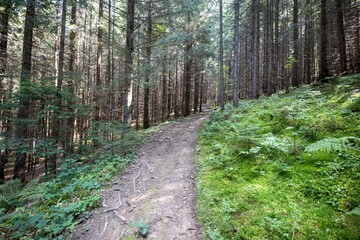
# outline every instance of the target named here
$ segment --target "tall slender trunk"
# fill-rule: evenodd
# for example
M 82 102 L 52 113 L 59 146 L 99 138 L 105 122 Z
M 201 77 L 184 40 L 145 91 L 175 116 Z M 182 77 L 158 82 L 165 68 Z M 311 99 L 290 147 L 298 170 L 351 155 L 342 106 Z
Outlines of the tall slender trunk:
M 337 29 L 336 33 L 337 37 L 337 46 L 339 57 L 339 68 L 340 74 L 346 72 L 347 72 L 347 62 L 346 47 L 346 43 L 344 25 L 343 11 L 342 2 L 344 0 L 335 0 L 336 21 Z
M 269 60 L 268 73 L 267 90 L 267 94 L 269 95 L 273 93 L 273 89 L 274 69 L 274 64 L 275 66 L 274 58 L 275 54 L 274 37 L 274 30 L 273 26 L 274 20 L 274 15 L 273 10 L 274 4 L 274 0 L 270 0 L 269 5 L 269 21 L 268 25 L 269 29 L 268 32 L 269 36 L 269 47 L 270 45 L 269 53 L 269 57 L 268 55 Z
M 53 129 L 53 138 L 55 142 L 55 148 L 59 147 L 58 144 L 62 142 L 61 122 L 61 116 L 62 111 L 61 107 L 62 103 L 62 99 L 61 94 L 64 76 L 64 60 L 65 38 L 66 21 L 67 7 L 67 0 L 63 0 L 62 9 L 60 33 L 59 52 L 58 56 L 59 56 L 58 66 L 57 81 L 57 93 L 54 114 L 55 119 L 53 120 L 54 124 Z M 55 175 L 56 173 L 56 169 L 57 149 L 56 149 L 50 158 L 48 169 L 51 173 Z
M 239 4 L 239 0 L 234 0 L 235 13 L 234 22 L 234 69 L 233 73 L 234 77 L 233 84 L 233 105 L 234 107 L 238 107 L 239 92 L 239 8 L 240 8 Z
M 294 59 L 292 75 L 293 80 L 292 82 L 293 86 L 298 86 L 299 84 L 299 65 L 300 61 L 299 48 L 299 11 L 298 0 L 294 0 L 293 11 L 293 57 Z
M 19 143 L 20 149 L 17 149 L 14 170 L 14 179 L 20 179 L 23 183 L 25 180 L 25 172 L 26 156 L 25 149 L 20 148 L 26 148 L 26 141 L 28 136 L 27 131 L 27 126 L 26 121 L 29 117 L 30 109 L 30 96 L 23 93 L 20 97 L 19 108 L 17 117 L 19 121 L 16 127 L 15 135 L 16 139 Z M 26 4 L 26 10 L 23 43 L 22 58 L 22 62 L 20 82 L 20 89 L 25 88 L 28 83 L 31 79 L 32 60 L 33 38 L 33 32 L 35 20 L 35 10 L 36 0 L 28 0 Z
M 220 22 L 220 32 L 219 30 L 220 40 L 219 58 L 220 72 L 220 84 L 219 88 L 220 94 L 219 92 L 220 98 L 220 106 L 221 110 L 224 110 L 225 108 L 225 88 L 224 75 L 223 56 L 223 9 L 222 0 L 219 0 Z
M 0 103 L 5 102 L 6 98 L 5 91 L 5 83 L 3 82 L 6 77 L 7 65 L 7 55 L 8 39 L 9 23 L 10 15 L 12 11 L 12 6 L 11 1 L 5 1 L 3 6 L 3 10 L 0 14 Z M 4 181 L 5 177 L 5 165 L 8 160 L 8 150 L 6 145 L 4 149 L 0 149 L 0 185 Z M 1 120 L 0 121 L 0 132 L 3 131 L 5 132 L 5 137 L 9 135 L 10 127 L 9 128 L 10 123 L 6 118 Z M 5 116 L 6 114 L 4 110 L 0 110 L 0 115 Z
M 304 61 L 304 80 L 305 84 L 309 84 L 311 82 L 312 78 L 312 72 L 313 60 L 312 62 L 313 57 L 312 57 L 314 49 L 313 46 L 313 28 L 312 9 L 307 9 L 305 15 L 305 40 Z M 306 1 L 305 5 L 309 5 L 311 1 L 312 0 L 306 0 Z
M 97 50 L 96 65 L 95 86 L 96 86 L 95 91 L 94 97 L 95 107 L 94 120 L 98 122 L 101 118 L 102 94 L 101 84 L 102 86 L 101 75 L 102 56 L 103 42 L 103 34 L 104 30 L 102 25 L 103 17 L 103 0 L 99 0 L 99 11 L 98 15 L 97 44 Z
M 148 3 L 148 11 L 147 28 L 146 37 L 147 41 L 146 52 L 146 66 L 145 73 L 144 94 L 144 105 L 143 124 L 143 128 L 146 129 L 149 127 L 149 110 L 150 90 L 150 85 L 149 87 L 150 79 L 150 75 L 151 57 L 151 53 L 152 47 L 151 49 L 152 33 L 152 1 L 150 0 Z
M 329 72 L 327 62 L 327 20 L 326 18 L 327 0 L 321 0 L 320 25 L 320 49 L 319 76 L 319 80 L 322 80 L 329 76 Z
M 180 116 L 179 109 L 179 89 L 182 89 L 179 86 L 178 71 L 179 60 L 178 57 L 178 52 L 176 52 L 176 56 L 175 77 L 175 87 L 174 104 L 174 110 L 175 118 L 176 118 Z M 180 105 L 181 107 L 181 104 Z
M 164 56 L 162 65 L 162 78 L 161 76 L 162 82 L 162 87 L 161 104 L 161 120 L 164 121 L 165 121 L 166 117 L 167 103 L 167 79 L 166 62 L 166 56 Z
M 195 66 L 194 81 L 195 79 L 194 88 L 194 99 L 193 103 L 194 107 L 194 113 L 198 112 L 199 101 L 200 89 L 200 72 L 199 63 L 196 63 Z
M 172 83 L 171 72 L 169 69 L 168 74 L 168 79 L 167 96 L 167 112 L 166 119 L 170 119 L 170 117 L 172 109 L 171 102 L 172 104 Z
M 253 25 L 254 23 L 253 32 L 253 39 L 252 44 L 253 42 L 252 51 L 252 98 L 256 99 L 258 96 L 258 77 L 259 57 L 259 0 L 253 0 Z
M 192 44 L 190 41 L 186 43 L 185 53 L 184 80 L 184 84 L 183 89 L 184 87 L 184 93 L 183 95 L 184 99 L 183 116 L 188 116 L 190 115 L 191 107 L 191 101 L 190 103 L 191 97 L 191 71 L 192 61 L 191 56 Z
M 71 31 L 70 30 L 69 43 L 69 48 L 70 52 L 69 59 L 69 71 L 72 77 L 75 77 L 75 73 L 76 69 L 75 65 L 76 57 L 76 35 L 77 37 L 76 31 L 73 26 L 76 26 L 77 10 L 77 5 L 76 1 L 72 1 L 71 4 L 71 18 L 70 23 L 73 27 Z M 65 144 L 67 152 L 72 153 L 73 153 L 74 149 L 74 139 L 73 141 L 74 136 L 75 118 L 74 114 L 75 109 L 73 109 L 74 101 L 70 100 L 68 104 L 68 107 L 71 112 L 71 116 L 68 118 L 67 123 L 67 129 L 66 134 L 67 136 L 65 140 L 67 144 Z M 69 80 L 68 87 L 69 93 L 73 95 L 75 95 L 75 83 L 73 80 Z
M 108 24 L 107 43 L 107 57 L 106 76 L 106 103 L 105 107 L 106 111 L 106 120 L 110 120 L 112 111 L 111 104 L 112 95 L 111 86 L 112 79 L 111 70 L 111 48 L 112 44 L 111 39 L 111 24 L 112 18 L 111 11 L 112 5 L 111 0 L 107 0 L 109 1 L 108 10 Z
M 125 68 L 124 95 L 124 99 L 123 122 L 126 127 L 130 127 L 131 123 L 131 117 L 132 95 L 132 68 L 133 62 L 134 40 L 134 24 L 135 4 L 135 0 L 127 0 L 127 20 L 126 37 L 125 60 Z
M 12 10 L 12 6 L 11 1 L 5 1 L 4 6 L 3 4 L 3 9 L 0 14 L 0 93 L 2 93 L 4 87 L 3 84 L 3 80 L 5 77 L 6 70 L 7 66 L 7 53 L 8 41 L 9 23 L 10 15 Z

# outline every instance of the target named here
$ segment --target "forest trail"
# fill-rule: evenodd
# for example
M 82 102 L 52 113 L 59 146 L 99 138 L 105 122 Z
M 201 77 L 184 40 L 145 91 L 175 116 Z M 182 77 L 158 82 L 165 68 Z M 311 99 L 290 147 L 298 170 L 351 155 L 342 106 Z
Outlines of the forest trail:
M 195 149 L 198 129 L 202 122 L 207 119 L 208 113 L 198 115 L 183 119 L 179 122 L 171 123 L 147 138 L 144 144 L 139 150 L 136 160 L 122 175 L 118 177 L 104 193 L 102 206 L 93 213 L 90 218 L 78 226 L 72 234 L 71 239 L 95 240 L 100 239 L 108 240 L 129 239 L 143 239 L 140 235 L 136 238 L 134 225 L 148 225 L 147 239 L 183 239 L 189 240 L 201 238 L 201 232 L 197 217 L 195 206 L 196 197 L 195 186 Z

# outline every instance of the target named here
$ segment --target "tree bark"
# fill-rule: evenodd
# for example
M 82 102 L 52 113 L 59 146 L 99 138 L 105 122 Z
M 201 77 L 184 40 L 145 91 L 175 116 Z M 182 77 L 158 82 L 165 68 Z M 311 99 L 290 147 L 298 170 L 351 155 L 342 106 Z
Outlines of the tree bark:
M 253 43 L 252 52 L 252 98 L 255 99 L 258 97 L 258 76 L 259 56 L 259 0 L 253 0 L 253 25 L 254 23 L 253 32 L 253 38 L 252 45 Z
M 191 55 L 192 44 L 191 41 L 188 41 L 186 45 L 185 52 L 185 57 L 184 76 L 184 101 L 183 116 L 189 116 L 191 111 L 191 101 L 190 103 L 191 97 L 191 72 L 192 60 L 190 55 Z
M 16 140 L 19 144 L 20 147 L 17 149 L 14 169 L 14 179 L 19 179 L 23 182 L 25 182 L 25 174 L 26 154 L 23 148 L 26 148 L 26 141 L 28 136 L 27 131 L 27 126 L 26 121 L 29 117 L 30 109 L 30 96 L 26 95 L 26 93 L 22 93 L 20 96 L 19 106 L 17 118 L 18 118 L 18 122 L 15 133 Z M 31 79 L 32 59 L 33 37 L 33 32 L 35 20 L 35 10 L 36 0 L 28 0 L 26 4 L 26 10 L 23 43 L 22 58 L 22 62 L 20 82 L 20 90 L 26 87 L 26 86 Z
M 76 1 L 72 1 L 71 4 L 71 18 L 70 23 L 73 27 L 70 32 L 69 41 L 69 48 L 70 52 L 69 59 L 69 71 L 71 76 L 72 76 L 70 80 L 69 79 L 68 88 L 69 92 L 73 95 L 75 94 L 75 84 L 74 80 L 71 79 L 75 77 L 76 65 L 75 67 L 76 55 L 76 50 L 77 46 L 76 41 L 76 30 L 73 28 L 76 26 L 77 10 L 77 5 Z M 65 149 L 66 147 L 67 152 L 72 153 L 74 152 L 74 141 L 73 139 L 74 135 L 75 119 L 73 106 L 75 102 L 71 99 L 68 104 L 68 108 L 71 112 L 71 115 L 67 121 L 67 136 L 65 140 L 66 144 Z M 85 61 L 85 59 L 82 60 Z
M 234 69 L 233 73 L 234 77 L 233 86 L 233 105 L 234 107 L 238 107 L 239 92 L 239 12 L 240 8 L 239 4 L 239 0 L 234 0 L 235 13 L 234 22 Z
M 319 80 L 323 80 L 327 77 L 329 76 L 329 72 L 327 62 L 327 23 L 326 14 L 327 4 L 327 0 L 321 0 L 320 24 L 320 47 L 319 74 Z
M 200 89 L 200 76 L 199 65 L 197 62 L 195 65 L 195 70 L 194 77 L 195 81 L 194 88 L 194 97 L 193 101 L 194 109 L 194 113 L 198 112 L 199 101 Z
M 103 16 L 104 12 L 103 7 L 103 0 L 99 0 L 99 11 L 98 15 L 97 44 L 97 50 L 96 65 L 95 88 L 94 99 L 95 107 L 94 120 L 98 122 L 101 118 L 102 94 L 101 84 L 102 86 L 101 75 L 102 56 L 103 44 L 103 35 L 104 30 L 102 24 Z
M 299 63 L 300 59 L 299 52 L 299 30 L 298 26 L 299 22 L 299 9 L 298 0 L 294 0 L 293 11 L 293 56 L 294 60 L 292 72 L 293 81 L 292 82 L 293 86 L 298 86 L 299 84 Z
M 125 127 L 130 127 L 131 123 L 131 117 L 132 95 L 132 68 L 133 62 L 134 40 L 134 24 L 135 4 L 135 0 L 127 0 L 127 20 L 126 37 L 125 60 L 125 72 L 124 87 L 123 120 Z
M 57 83 L 57 90 L 55 106 L 54 114 L 54 118 L 53 123 L 54 121 L 53 130 L 53 137 L 55 144 L 55 148 L 57 148 L 52 151 L 55 152 L 51 155 L 48 168 L 51 173 L 55 176 L 56 172 L 56 168 L 57 150 L 58 144 L 62 142 L 61 121 L 61 115 L 62 111 L 61 107 L 62 103 L 62 99 L 61 94 L 64 76 L 64 62 L 65 40 L 66 21 L 67 7 L 67 0 L 63 0 L 62 9 L 60 33 L 59 52 L 58 56 L 59 56 L 58 64 Z
M 7 64 L 7 54 L 8 42 L 9 22 L 10 16 L 12 12 L 12 4 L 10 0 L 6 0 L 3 4 L 3 10 L 0 14 L 0 103 L 6 102 L 5 90 L 5 86 L 4 79 L 6 78 Z M 5 149 L 0 149 L 0 184 L 4 182 L 5 176 L 5 165 L 8 160 L 8 150 L 6 146 Z M 0 122 L 0 132 L 3 131 L 5 132 L 5 139 L 9 133 L 9 121 L 3 118 Z M 0 115 L 5 117 L 5 111 L 0 110 Z
M 339 57 L 339 74 L 341 74 L 345 72 L 347 72 L 347 62 L 346 47 L 346 43 L 344 25 L 343 11 L 342 2 L 344 0 L 335 0 L 336 21 L 337 29 L 336 33 L 337 37 L 337 46 Z
M 10 0 L 6 0 L 3 4 L 3 9 L 0 14 L 0 93 L 2 93 L 4 89 L 3 82 L 4 76 L 6 72 L 7 64 L 7 55 L 8 39 L 9 25 L 9 21 L 12 10 L 12 4 Z
M 219 58 L 220 72 L 220 84 L 219 88 L 220 94 L 219 92 L 220 98 L 220 106 L 221 110 L 224 110 L 225 108 L 225 86 L 224 77 L 223 58 L 223 9 L 222 0 L 219 0 L 219 4 L 220 20 L 219 18 L 220 24 L 220 32 L 219 30 L 220 40 Z
M 143 124 L 143 128 L 146 129 L 150 126 L 149 121 L 149 110 L 150 90 L 150 85 L 149 87 L 150 81 L 150 74 L 151 58 L 151 54 L 152 46 L 151 48 L 152 34 L 152 1 L 150 0 L 148 3 L 148 11 L 147 28 L 146 37 L 147 41 L 146 52 L 146 66 L 145 73 L 144 94 L 144 103 Z

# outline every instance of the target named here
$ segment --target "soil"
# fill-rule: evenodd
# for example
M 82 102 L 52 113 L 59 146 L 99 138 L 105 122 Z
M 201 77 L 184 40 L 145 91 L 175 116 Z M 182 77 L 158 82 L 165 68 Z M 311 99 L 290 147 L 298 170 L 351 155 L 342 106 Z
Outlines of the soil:
M 201 229 L 197 219 L 197 215 L 195 206 L 196 196 L 195 177 L 196 173 L 195 164 L 195 149 L 197 141 L 197 132 L 199 127 L 208 115 L 205 113 L 183 119 L 179 122 L 175 122 L 165 126 L 159 131 L 146 138 L 144 145 L 141 147 L 134 163 L 105 190 L 103 194 L 102 206 L 93 212 L 89 219 L 82 223 L 73 231 L 71 238 L 87 240 L 94 239 L 114 240 L 123 239 L 142 239 L 143 237 L 138 230 L 141 225 L 148 228 L 141 228 L 146 234 L 147 239 L 169 240 L 174 239 L 201 239 Z

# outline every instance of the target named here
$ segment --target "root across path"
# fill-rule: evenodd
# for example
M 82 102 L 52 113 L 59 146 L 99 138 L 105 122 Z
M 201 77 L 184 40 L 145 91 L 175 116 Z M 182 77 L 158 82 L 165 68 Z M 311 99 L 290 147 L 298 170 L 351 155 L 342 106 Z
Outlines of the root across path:
M 102 206 L 93 213 L 90 218 L 79 225 L 72 234 L 71 238 L 88 240 L 93 239 L 115 240 L 122 239 L 142 239 L 141 231 L 150 239 L 168 240 L 173 239 L 201 239 L 201 232 L 197 217 L 195 206 L 196 197 L 195 188 L 195 149 L 198 129 L 202 122 L 207 118 L 207 114 L 199 114 L 170 124 L 148 137 L 144 144 L 139 150 L 138 155 L 133 165 L 129 166 L 127 170 L 112 183 L 110 188 L 105 191 L 102 200 Z

